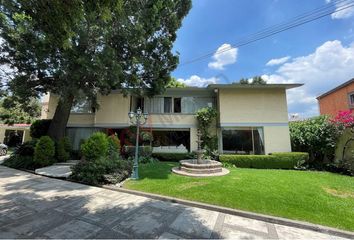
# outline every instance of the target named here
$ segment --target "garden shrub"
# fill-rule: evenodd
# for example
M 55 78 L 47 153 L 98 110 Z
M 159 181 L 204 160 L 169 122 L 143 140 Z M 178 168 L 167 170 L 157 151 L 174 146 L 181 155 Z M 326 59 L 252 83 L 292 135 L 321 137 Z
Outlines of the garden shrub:
M 58 161 L 60 162 L 64 162 L 70 159 L 71 151 L 71 144 L 68 138 L 67 137 L 63 137 L 65 138 L 60 139 L 56 146 L 56 156 Z
M 308 153 L 293 152 L 291 153 L 274 153 L 271 155 L 229 155 L 227 154 L 219 156 L 220 161 L 227 164 L 227 165 L 231 164 L 241 168 L 246 168 L 269 169 L 292 169 L 296 168 L 304 162 L 308 160 Z
M 333 160 L 334 156 L 335 149 L 336 143 L 339 135 L 338 128 L 330 120 L 328 116 L 321 116 L 315 117 L 305 120 L 301 121 L 294 121 L 289 123 L 290 134 L 291 140 L 292 150 L 299 152 L 309 152 L 309 161 L 305 164 L 309 167 L 318 169 L 322 169 L 329 163 Z
M 138 162 L 141 164 L 146 164 L 159 162 L 160 161 L 156 158 L 149 156 L 139 156 Z M 129 157 L 129 161 L 134 162 L 134 157 Z
M 34 153 L 34 149 L 38 140 L 34 139 L 32 140 L 24 143 L 15 149 L 15 150 L 11 155 L 11 156 L 4 161 L 3 164 L 5 166 L 18 169 L 23 169 L 34 170 L 36 167 L 36 165 L 33 158 Z
M 114 158 L 102 157 L 98 157 L 100 158 L 94 160 L 88 161 L 82 161 L 76 165 L 72 169 L 72 175 L 69 177 L 73 180 L 93 185 L 110 184 L 114 184 L 119 182 L 130 176 L 132 169 L 132 165 L 131 161 L 121 159 L 116 157 Z
M 19 169 L 23 169 L 34 170 L 36 167 L 36 165 L 34 161 L 33 156 L 24 156 L 13 154 L 9 157 L 10 158 L 5 159 L 2 165 L 12 168 Z
M 51 119 L 39 119 L 41 120 L 37 120 L 32 123 L 30 129 L 30 136 L 33 138 L 39 138 L 43 136 L 47 135 L 47 132 L 51 123 Z
M 40 167 L 44 167 L 53 164 L 55 161 L 55 144 L 53 140 L 48 136 L 42 136 L 38 141 L 36 144 L 34 151 L 34 163 Z
M 153 157 L 161 161 L 166 161 L 177 162 L 181 160 L 188 159 L 192 159 L 196 157 L 194 153 L 153 153 L 152 156 Z
M 129 160 L 123 160 L 120 155 L 120 142 L 116 135 L 108 136 L 101 132 L 96 132 L 81 145 L 82 152 L 85 158 L 78 164 L 72 168 L 72 172 L 71 179 L 88 184 L 96 185 L 107 184 L 114 184 L 119 182 L 130 176 L 132 169 L 132 162 Z
M 112 135 L 108 137 L 108 144 L 109 142 L 108 149 L 108 153 L 109 155 L 113 153 L 119 153 L 121 149 L 121 147 L 119 138 L 115 135 Z
M 86 160 L 95 160 L 101 157 L 103 157 L 107 156 L 109 145 L 109 141 L 106 134 L 105 134 L 101 132 L 96 132 L 91 135 L 81 146 L 81 150 L 83 155 Z

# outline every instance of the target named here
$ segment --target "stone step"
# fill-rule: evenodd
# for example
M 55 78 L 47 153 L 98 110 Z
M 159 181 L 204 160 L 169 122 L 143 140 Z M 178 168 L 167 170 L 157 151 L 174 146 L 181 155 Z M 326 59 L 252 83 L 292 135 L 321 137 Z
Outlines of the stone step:
M 222 172 L 222 168 L 220 167 L 204 169 L 189 168 L 182 166 L 181 165 L 180 170 L 190 173 L 201 174 L 206 174 Z

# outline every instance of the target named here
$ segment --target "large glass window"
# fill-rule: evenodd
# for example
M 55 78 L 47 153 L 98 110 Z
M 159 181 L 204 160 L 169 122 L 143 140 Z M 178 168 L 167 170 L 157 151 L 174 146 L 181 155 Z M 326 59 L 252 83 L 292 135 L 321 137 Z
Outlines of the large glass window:
M 181 98 L 174 98 L 174 113 L 181 113 Z
M 259 127 L 251 127 L 247 128 L 236 128 L 224 129 L 222 132 L 222 139 L 223 151 L 224 153 L 239 154 L 264 154 L 264 145 L 263 128 Z
M 181 131 L 175 130 L 177 131 L 158 130 L 154 130 L 152 131 L 153 137 L 153 141 L 152 143 L 153 147 L 169 146 L 172 147 L 184 147 L 189 150 L 190 146 L 190 132 L 188 131 Z
M 164 97 L 164 113 L 171 113 L 172 111 L 172 98 L 170 97 Z

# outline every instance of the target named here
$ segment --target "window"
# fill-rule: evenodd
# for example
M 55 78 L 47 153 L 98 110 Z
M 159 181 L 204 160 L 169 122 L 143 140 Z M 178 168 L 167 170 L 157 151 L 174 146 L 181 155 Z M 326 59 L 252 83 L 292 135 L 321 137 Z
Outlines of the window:
M 174 113 L 181 113 L 181 98 L 174 98 Z
M 223 153 L 245 154 L 264 154 L 263 132 L 263 128 L 259 127 L 250 127 L 248 128 L 242 128 L 226 129 L 222 131 Z
M 80 99 L 76 100 L 75 104 L 73 105 L 71 109 L 71 113 L 92 113 L 92 109 L 90 101 L 84 98 L 85 99 Z
M 152 132 L 153 136 L 152 146 L 155 147 L 167 146 L 174 147 L 181 147 L 182 145 L 187 148 L 188 152 L 190 149 L 190 132 L 188 131 L 182 131 L 174 130 L 176 131 L 168 130 L 155 130 Z
M 354 93 L 350 93 L 349 96 L 349 105 L 352 107 L 354 107 Z
M 164 113 L 171 113 L 172 111 L 172 98 L 170 97 L 164 97 Z

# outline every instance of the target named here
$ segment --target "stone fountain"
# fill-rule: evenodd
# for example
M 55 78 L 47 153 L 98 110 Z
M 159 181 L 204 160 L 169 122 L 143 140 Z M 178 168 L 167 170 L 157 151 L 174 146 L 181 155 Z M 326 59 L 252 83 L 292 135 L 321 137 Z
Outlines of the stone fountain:
M 195 159 L 181 160 L 180 162 L 180 166 L 172 168 L 172 172 L 180 175 L 196 177 L 222 176 L 228 174 L 229 172 L 227 169 L 223 168 L 221 163 L 217 161 L 213 160 L 211 160 L 203 159 L 203 154 L 204 150 L 201 147 L 202 140 L 201 139 L 201 134 L 200 130 L 198 130 L 197 135 L 197 152 L 196 150 L 197 158 Z

